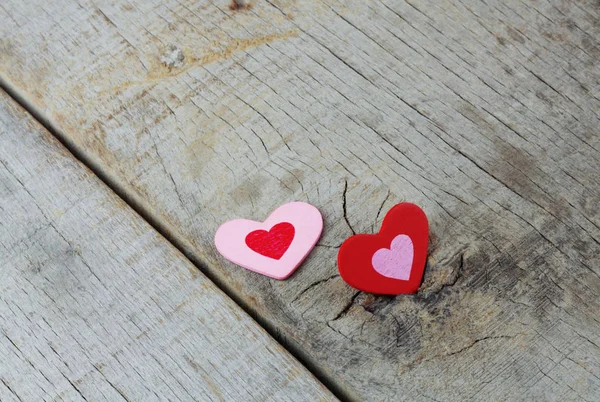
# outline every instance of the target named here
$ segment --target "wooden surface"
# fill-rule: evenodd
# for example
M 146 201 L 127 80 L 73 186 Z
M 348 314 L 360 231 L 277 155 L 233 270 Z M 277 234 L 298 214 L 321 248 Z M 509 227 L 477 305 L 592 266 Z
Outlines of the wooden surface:
M 252 1 L 249 8 L 231 10 L 226 1 L 146 0 L 77 1 L 5 0 L 0 8 L 0 81 L 18 95 L 173 241 L 286 344 L 349 397 L 374 400 L 541 399 L 597 400 L 600 396 L 600 320 L 600 189 L 600 4 L 596 1 L 533 0 L 481 1 Z M 431 221 L 431 246 L 424 283 L 416 297 L 379 297 L 355 292 L 337 276 L 336 249 L 352 233 L 376 231 L 387 209 L 403 199 L 421 205 Z M 311 202 L 322 211 L 325 221 L 324 235 L 315 250 L 289 281 L 279 282 L 242 270 L 219 257 L 211 241 L 220 222 L 239 217 L 263 220 L 276 205 L 295 200 Z
M 319 382 L 164 239 L 79 163 L 47 132 L 0 90 L 0 307 L 0 401 L 80 400 L 99 401 L 208 400 L 336 400 Z

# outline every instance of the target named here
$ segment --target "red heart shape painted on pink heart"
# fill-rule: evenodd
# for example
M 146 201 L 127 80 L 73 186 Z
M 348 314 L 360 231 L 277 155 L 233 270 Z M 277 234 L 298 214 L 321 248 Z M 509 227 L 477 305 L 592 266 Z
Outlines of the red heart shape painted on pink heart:
M 279 260 L 285 253 L 294 239 L 295 231 L 294 226 L 287 222 L 282 222 L 272 227 L 269 231 L 263 230 L 256 230 L 248 234 L 245 239 L 245 243 L 249 248 L 258 253 L 267 257 Z

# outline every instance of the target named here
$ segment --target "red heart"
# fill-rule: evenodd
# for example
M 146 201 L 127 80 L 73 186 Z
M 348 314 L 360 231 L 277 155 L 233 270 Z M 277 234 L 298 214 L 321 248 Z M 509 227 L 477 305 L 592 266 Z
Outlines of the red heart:
M 350 285 L 362 291 L 378 294 L 387 294 L 392 295 L 416 293 L 422 281 L 426 261 L 428 244 L 428 222 L 424 211 L 419 207 L 410 203 L 400 203 L 391 208 L 385 217 L 380 232 L 374 235 L 360 234 L 352 236 L 343 243 L 338 254 L 338 266 L 341 277 Z M 378 250 L 392 248 L 392 241 L 399 235 L 407 235 L 412 242 L 414 255 L 408 279 L 404 280 L 385 276 L 375 270 L 372 260 L 374 255 Z
M 264 256 L 278 260 L 283 256 L 294 239 L 295 229 L 293 225 L 287 222 L 282 222 L 273 226 L 268 232 L 265 230 L 256 230 L 248 234 L 245 239 L 245 242 L 248 247 L 254 251 Z

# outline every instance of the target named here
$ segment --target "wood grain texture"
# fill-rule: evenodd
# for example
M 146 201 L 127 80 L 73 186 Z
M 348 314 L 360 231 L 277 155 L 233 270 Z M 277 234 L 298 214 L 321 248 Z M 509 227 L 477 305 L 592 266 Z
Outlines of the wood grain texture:
M 0 92 L 0 293 L 0 401 L 78 400 L 95 401 L 207 400 L 336 400 L 319 382 L 164 239 L 119 199 L 4 93 Z
M 47 118 L 58 132 L 162 225 L 172 238 L 284 339 L 357 399 L 385 400 L 530 399 L 598 399 L 600 392 L 600 208 L 600 65 L 600 3 L 592 0 L 481 1 L 465 0 L 301 1 L 252 1 L 249 8 L 230 10 L 226 1 L 166 0 L 59 1 L 55 2 L 4 0 L 1 10 L 0 79 Z M 336 270 L 337 247 L 352 233 L 375 231 L 389 207 L 402 200 L 417 203 L 427 212 L 431 225 L 431 244 L 424 283 L 416 297 L 387 298 L 358 293 L 344 284 Z M 325 218 L 324 235 L 313 253 L 289 280 L 280 283 L 246 271 L 220 259 L 211 242 L 218 224 L 233 218 L 264 219 L 274 207 L 295 199 L 319 206 Z

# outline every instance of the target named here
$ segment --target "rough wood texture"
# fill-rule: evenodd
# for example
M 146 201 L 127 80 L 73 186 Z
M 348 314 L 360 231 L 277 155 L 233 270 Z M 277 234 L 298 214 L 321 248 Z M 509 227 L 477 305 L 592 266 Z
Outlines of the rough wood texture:
M 321 384 L 176 250 L 79 163 L 53 138 L 0 91 L 0 317 L 0 401 L 78 400 L 139 401 L 162 400 L 335 400 Z
M 599 112 L 600 108 L 600 4 L 596 1 L 443 0 L 323 1 L 252 1 L 249 7 L 231 10 L 225 0 L 211 2 L 192 0 L 30 1 L 4 0 L 1 7 L 0 72 L 3 82 L 44 115 L 66 139 L 146 210 L 174 239 L 290 343 L 353 396 L 373 400 L 542 399 L 598 399 L 600 395 L 600 208 Z M 337 275 L 336 256 L 340 243 L 353 232 L 373 232 L 386 210 L 403 199 L 421 205 L 431 220 L 432 244 L 423 286 L 416 297 L 376 297 L 352 291 Z M 292 200 L 307 201 L 321 208 L 326 222 L 322 242 L 289 281 L 277 282 L 240 269 L 218 257 L 211 242 L 218 224 L 235 217 L 265 218 L 274 207 Z

